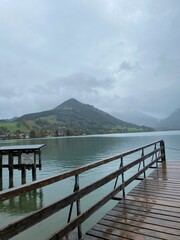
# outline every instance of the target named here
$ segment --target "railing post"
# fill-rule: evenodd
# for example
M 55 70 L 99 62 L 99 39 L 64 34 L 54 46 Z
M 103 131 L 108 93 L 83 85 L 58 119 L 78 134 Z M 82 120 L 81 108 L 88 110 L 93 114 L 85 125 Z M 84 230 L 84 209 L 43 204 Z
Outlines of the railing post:
M 144 157 L 144 149 L 143 147 L 141 157 Z M 143 158 L 143 168 L 145 168 L 145 160 Z M 144 178 L 146 178 L 146 171 L 144 171 Z
M 75 183 L 73 192 L 75 192 L 79 190 L 79 175 L 77 175 L 79 174 L 75 175 Z M 80 199 L 79 198 L 76 202 L 77 211 L 77 215 L 78 217 L 81 213 Z M 78 227 L 78 240 L 83 239 L 82 234 L 82 228 L 81 223 Z M 68 223 L 71 221 L 71 217 L 73 208 L 73 203 L 71 203 L 69 212 L 67 224 Z
M 120 158 L 120 163 L 119 168 L 120 170 L 123 166 L 123 157 Z M 118 180 L 119 178 L 119 174 L 116 178 L 114 186 L 114 189 L 116 189 Z M 121 176 L 121 180 L 123 184 L 124 182 L 124 172 L 122 172 Z M 124 198 L 125 196 L 125 188 L 122 189 L 123 195 Z
M 122 172 L 122 183 L 124 183 L 124 172 Z M 121 157 L 121 167 L 123 167 L 123 157 Z M 123 190 L 123 197 L 125 197 L 125 189 L 124 186 L 122 192 Z
M 165 147 L 164 141 L 162 140 L 160 141 L 161 153 L 161 159 L 162 163 L 164 161 L 166 161 Z
M 121 156 L 119 168 L 120 170 L 123 166 L 123 158 Z M 119 177 L 120 176 L 117 176 L 115 181 L 114 188 L 115 189 L 116 188 Z
M 155 154 L 155 157 L 157 160 L 158 156 L 157 151 Z M 155 143 L 154 152 L 157 148 L 157 144 Z M 158 161 L 156 161 L 156 168 L 158 168 Z M 154 155 L 153 154 L 153 156 L 154 156 Z
M 77 211 L 77 215 L 78 217 L 81 213 L 80 199 L 77 199 L 76 203 Z M 75 175 L 75 181 L 76 191 L 80 190 L 79 189 L 79 175 Z M 81 223 L 78 227 L 78 239 L 80 239 L 78 240 L 83 239 L 82 236 L 82 228 Z

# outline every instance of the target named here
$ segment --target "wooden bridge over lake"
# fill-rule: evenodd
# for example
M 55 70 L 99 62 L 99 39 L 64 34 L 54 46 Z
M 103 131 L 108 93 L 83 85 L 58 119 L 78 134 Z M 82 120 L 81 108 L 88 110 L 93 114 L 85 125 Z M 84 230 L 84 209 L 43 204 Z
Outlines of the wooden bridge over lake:
M 70 240 L 80 239 L 91 240 L 101 240 L 136 239 L 140 240 L 145 239 L 160 239 L 175 240 L 180 239 L 180 161 L 166 161 L 164 142 L 162 140 L 137 148 L 110 158 L 93 163 L 40 181 L 36 181 L 30 184 L 26 184 L 20 187 L 0 192 L 0 201 L 2 202 L 20 195 L 25 194 L 35 189 L 41 188 L 54 183 L 74 177 L 74 189 L 72 193 L 47 206 L 42 208 L 15 222 L 9 224 L 0 229 L 0 239 L 3 240 L 9 239 L 25 230 L 49 217 L 55 213 L 59 212 L 63 209 L 68 207 L 67 217 L 59 227 L 55 233 L 51 233 L 46 239 L 53 240 L 57 239 Z M 86 232 L 83 232 L 83 223 L 109 201 L 117 201 L 116 205 Z M 86 186 L 80 187 L 81 176 L 86 173 L 96 168 L 103 169 L 107 164 L 112 172 L 101 175 L 99 179 L 95 179 Z M 107 185 L 107 190 L 100 199 L 94 202 L 92 198 L 92 204 L 86 210 L 82 204 L 82 199 L 88 196 L 91 198 L 90 194 Z M 130 185 L 136 182 L 138 182 L 127 195 L 126 192 Z M 73 206 L 76 210 L 76 214 L 73 214 Z

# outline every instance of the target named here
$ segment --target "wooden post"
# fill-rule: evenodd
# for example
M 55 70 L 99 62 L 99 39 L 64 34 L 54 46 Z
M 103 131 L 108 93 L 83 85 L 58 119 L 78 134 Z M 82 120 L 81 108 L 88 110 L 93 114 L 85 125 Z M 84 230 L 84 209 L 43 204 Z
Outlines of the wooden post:
M 3 187 L 3 174 L 2 163 L 3 159 L 2 161 L 2 155 L 0 152 L 0 191 L 2 191 Z
M 36 179 L 36 154 L 34 151 L 34 164 L 32 166 L 32 180 L 35 181 Z
M 42 162 L 41 155 L 41 151 L 39 151 L 39 170 L 43 169 L 42 168 Z
M 18 168 L 20 171 L 21 167 L 21 154 L 23 153 L 19 152 L 18 155 L 18 162 L 19 168 Z
M 8 159 L 9 163 L 8 161 L 9 167 L 9 188 L 12 188 L 13 186 L 13 153 L 11 152 L 10 151 L 8 155 Z
M 162 155 L 161 159 L 162 163 L 164 161 L 166 161 L 165 146 L 164 141 L 162 141 L 164 140 L 160 141 L 160 147 L 162 148 L 161 151 L 161 157 Z
M 26 184 L 26 166 L 27 165 L 23 164 L 21 166 L 21 173 L 22 171 L 21 180 L 22 184 Z

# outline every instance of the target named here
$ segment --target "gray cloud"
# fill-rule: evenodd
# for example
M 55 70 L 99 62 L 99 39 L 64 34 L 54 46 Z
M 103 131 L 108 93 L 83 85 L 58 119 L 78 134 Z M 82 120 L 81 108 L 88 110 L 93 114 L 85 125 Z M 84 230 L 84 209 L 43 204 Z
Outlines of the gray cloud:
M 61 88 L 70 89 L 71 89 L 74 91 L 82 91 L 89 92 L 95 91 L 99 88 L 106 89 L 107 87 L 110 88 L 112 87 L 114 80 L 113 78 L 109 78 L 99 79 L 93 76 L 83 73 L 75 73 L 71 75 L 66 77 L 59 77 L 47 83 L 48 87 L 48 88 L 53 89 L 56 91 Z
M 180 78 L 180 47 L 179 43 L 180 35 L 179 25 L 180 19 L 180 0 L 165 0 L 161 1 L 143 0 L 118 0 L 65 1 L 35 0 L 18 1 L 8 0 L 0 2 L 0 68 L 0 117 L 5 118 L 23 114 L 29 112 L 45 110 L 56 106 L 69 98 L 74 97 L 83 102 L 92 104 L 104 110 L 111 112 L 129 109 L 149 112 L 155 114 L 168 114 L 179 106 Z
M 129 63 L 131 62 L 126 61 L 122 61 L 119 66 L 117 70 L 115 71 L 118 73 L 122 71 L 135 71 L 140 70 L 140 66 L 139 66 L 138 62 L 136 62 L 133 64 Z

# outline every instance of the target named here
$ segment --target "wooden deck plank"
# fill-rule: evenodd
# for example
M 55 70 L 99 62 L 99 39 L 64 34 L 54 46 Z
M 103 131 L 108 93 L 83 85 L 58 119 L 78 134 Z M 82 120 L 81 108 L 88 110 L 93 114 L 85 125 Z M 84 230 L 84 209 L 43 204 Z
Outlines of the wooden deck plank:
M 127 203 L 129 199 L 130 204 L 140 205 L 141 206 L 145 208 L 145 209 L 149 207 L 150 209 L 150 207 L 163 210 L 166 211 L 170 211 L 180 213 L 180 204 L 176 204 L 178 203 L 172 201 L 172 202 L 160 200 L 157 201 L 156 199 L 151 199 L 139 197 L 129 196 L 127 196 L 126 201 Z
M 143 212 L 138 213 L 135 211 L 123 211 L 121 212 L 113 211 L 109 213 L 105 216 L 119 217 L 117 218 L 124 219 L 125 217 L 125 221 L 132 221 L 141 222 L 145 223 L 158 225 L 164 227 L 169 227 L 169 219 L 165 219 L 157 217 L 152 217 L 152 215 L 141 213 Z M 178 230 L 179 228 L 179 222 L 178 222 L 173 219 L 171 223 L 173 222 L 172 227 L 173 228 Z
M 87 233 L 91 235 L 92 237 L 93 235 L 101 237 L 102 239 L 111 240 L 127 239 L 136 240 L 144 239 L 148 240 L 159 239 L 163 239 L 155 236 L 156 234 L 151 231 L 152 232 L 148 231 L 144 236 L 143 231 L 139 233 L 139 229 L 134 229 L 131 227 L 125 225 L 113 225 L 113 223 L 109 221 L 101 220 L 101 223 L 99 223 L 92 229 Z
M 171 189 L 164 189 L 162 186 L 161 191 L 161 193 L 159 193 L 159 189 L 151 187 L 148 187 L 148 190 L 145 186 L 145 188 L 143 187 L 139 187 L 133 190 L 135 191 L 132 192 L 137 192 L 137 193 L 142 191 L 142 190 L 147 193 L 154 194 L 158 194 L 167 195 L 178 196 L 176 197 L 180 196 L 180 189 L 175 189 L 177 188 L 173 189 L 169 190 Z
M 102 239 L 105 240 L 119 240 L 119 236 L 118 236 L 114 234 L 107 234 L 104 230 L 103 226 L 101 226 L 97 229 L 95 228 L 97 228 L 96 226 L 93 230 L 92 228 L 88 233 L 88 236 L 93 238 L 94 236 L 98 237 L 102 240 Z M 131 240 L 133 238 L 128 238 L 124 236 L 125 237 L 121 237 L 121 239 Z M 87 234 L 84 239 L 86 240 Z
M 136 188 L 138 189 L 138 188 L 142 189 L 143 188 L 147 188 L 147 186 L 149 190 L 150 189 L 158 190 L 158 188 L 161 188 L 163 190 L 165 189 L 167 191 L 176 191 L 180 192 L 180 183 L 174 183 L 168 182 L 166 183 L 158 181 L 151 181 L 145 180 L 147 181 L 143 181 L 143 183 L 138 185 Z
M 138 239 L 136 240 L 143 239 L 164 239 L 169 240 L 171 236 L 170 235 L 166 236 L 162 234 L 161 236 L 157 235 L 159 234 L 153 230 L 145 229 L 133 226 L 126 224 L 122 224 L 116 223 L 116 224 L 111 221 L 101 220 L 101 222 L 96 225 L 92 230 L 96 230 L 94 231 L 99 232 L 102 234 L 101 236 L 106 239 L 110 239 L 111 240 L 113 236 L 119 237 L 116 239 L 133 239 L 131 240 Z M 174 240 L 176 239 L 175 237 Z
M 130 218 L 130 216 L 128 219 L 127 215 L 123 218 L 118 218 L 115 216 L 105 215 L 103 219 L 101 220 L 106 220 L 111 222 L 113 226 L 117 226 L 118 227 L 122 225 L 126 225 L 127 228 L 131 227 L 132 229 L 135 228 L 140 228 L 144 230 L 148 229 L 153 231 L 160 232 L 167 234 L 178 236 L 179 236 L 180 239 L 180 231 L 174 228 L 170 228 L 166 226 L 161 226 L 160 222 L 160 220 L 158 225 L 153 223 L 153 222 L 149 220 L 149 222 L 145 222 L 144 216 L 143 218 L 141 215 L 139 219 L 137 215 L 135 216 Z M 101 221 L 99 222 L 102 223 Z
M 144 192 L 138 191 L 133 191 L 130 196 L 139 196 L 147 198 L 152 197 L 150 198 L 163 199 L 171 201 L 178 201 L 178 202 L 180 201 L 180 197 L 172 195 L 166 194 L 160 194 L 160 193 L 158 194 L 152 193 L 145 191 Z
M 175 240 L 180 239 L 180 161 L 169 161 L 155 169 L 147 178 L 142 181 L 127 195 L 125 199 L 120 200 L 116 206 L 110 211 L 91 229 L 86 233 L 85 240 L 87 236 L 93 240 L 93 237 L 106 240 L 129 239 L 135 239 L 139 240 L 143 239 L 147 240 L 156 239 L 170 239 Z
M 158 184 L 157 184 L 153 186 L 149 184 L 145 185 L 141 185 L 137 186 L 134 190 L 139 191 L 144 190 L 142 191 L 147 191 L 151 192 L 149 191 L 160 193 L 175 193 L 180 195 L 180 189 L 178 187 L 174 187 L 174 188 L 170 186 L 164 185 L 166 186 L 162 186 Z M 179 186 L 180 188 L 180 183 Z
M 77 232 L 74 231 L 70 233 L 66 236 L 61 239 L 62 240 L 74 240 L 78 239 L 78 235 Z M 89 240 L 101 240 L 103 239 L 93 236 L 84 236 L 86 237 L 82 239 Z
M 115 207 L 107 214 L 111 215 L 111 211 L 115 211 L 114 215 L 120 216 L 120 215 L 124 214 L 124 211 L 127 214 L 133 214 L 139 216 L 139 215 L 142 216 L 146 217 L 148 216 L 152 218 L 165 220 L 169 221 L 173 221 L 179 223 L 180 223 L 180 217 L 178 217 L 178 214 L 168 213 L 165 214 L 164 211 L 158 210 L 156 210 L 152 211 L 152 210 L 147 213 L 147 211 L 143 211 L 143 210 L 135 206 L 135 207 L 130 205 L 126 208 L 121 208 Z

